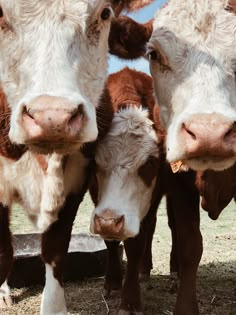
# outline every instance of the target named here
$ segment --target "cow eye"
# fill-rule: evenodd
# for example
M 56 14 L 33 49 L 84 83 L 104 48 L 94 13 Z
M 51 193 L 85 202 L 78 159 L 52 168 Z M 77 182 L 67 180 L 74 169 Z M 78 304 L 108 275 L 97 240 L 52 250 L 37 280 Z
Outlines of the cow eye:
M 158 51 L 154 50 L 153 50 L 149 52 L 148 51 L 149 60 L 156 61 L 160 63 L 161 63 L 162 60 L 161 55 Z
M 109 19 L 110 15 L 111 17 L 111 12 L 110 8 L 104 8 L 104 9 L 101 14 L 101 19 L 105 21 L 105 20 Z

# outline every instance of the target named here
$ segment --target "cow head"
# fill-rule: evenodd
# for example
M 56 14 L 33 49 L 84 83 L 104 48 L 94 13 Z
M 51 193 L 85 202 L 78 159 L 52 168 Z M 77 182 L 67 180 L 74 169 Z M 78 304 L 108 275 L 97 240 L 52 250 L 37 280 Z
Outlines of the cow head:
M 91 219 L 91 232 L 100 234 L 106 239 L 125 239 L 129 237 L 133 237 L 139 233 L 140 226 L 141 222 L 146 215 L 151 203 L 154 188 L 159 172 L 160 161 L 159 148 L 160 137 L 154 128 L 153 117 L 156 113 L 152 114 L 154 109 L 156 109 L 155 102 L 153 95 L 152 80 L 150 77 L 143 73 L 126 68 L 117 73 L 110 75 L 106 85 L 105 92 L 101 100 L 100 117 L 98 113 L 98 119 L 105 127 L 108 122 L 102 111 L 109 112 L 104 108 L 109 106 L 113 110 L 114 115 L 109 132 L 99 139 L 95 156 L 96 164 L 96 169 L 93 175 L 92 191 L 91 195 L 96 206 Z
M 113 119 L 112 128 L 107 136 L 99 143 L 96 155 L 96 175 L 98 194 L 97 201 L 97 205 L 92 215 L 90 228 L 91 232 L 99 234 L 106 239 L 119 239 L 123 240 L 130 237 L 133 237 L 139 233 L 140 224 L 147 213 L 151 203 L 152 195 L 158 173 L 159 161 L 158 140 L 155 132 L 152 126 L 152 122 L 147 116 L 147 111 L 134 107 L 130 107 L 117 113 Z
M 208 169 L 219 170 L 225 169 L 233 165 L 236 160 L 236 40 L 235 32 L 236 26 L 235 3 L 219 0 L 214 1 L 208 0 L 188 0 L 184 1 L 170 0 L 167 6 L 157 13 L 153 26 L 153 32 L 148 45 L 148 53 L 150 61 L 150 69 L 154 80 L 155 90 L 161 110 L 161 118 L 167 132 L 167 159 L 171 162 L 181 161 L 196 170 L 204 170 Z
M 45 153 L 53 151 L 63 152 L 78 149 L 82 143 L 94 140 L 98 134 L 95 116 L 95 108 L 103 88 L 107 67 L 108 39 L 111 18 L 113 14 L 109 2 L 104 0 L 92 0 L 88 1 L 82 0 L 56 1 L 30 0 L 0 0 L 0 81 L 9 103 L 12 112 L 11 116 L 9 137 L 13 143 L 27 145 L 35 150 Z

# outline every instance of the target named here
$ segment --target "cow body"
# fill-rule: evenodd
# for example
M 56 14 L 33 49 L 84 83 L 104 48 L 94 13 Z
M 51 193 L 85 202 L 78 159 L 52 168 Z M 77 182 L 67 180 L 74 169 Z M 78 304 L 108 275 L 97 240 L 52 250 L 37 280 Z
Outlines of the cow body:
M 171 162 L 181 161 L 192 169 L 199 170 L 211 169 L 216 170 L 223 170 L 235 164 L 236 150 L 236 124 L 236 109 L 235 62 L 236 56 L 235 52 L 236 40 L 235 32 L 236 22 L 236 16 L 227 0 L 207 1 L 187 1 L 181 2 L 172 0 L 156 14 L 153 25 L 153 32 L 148 45 L 148 53 L 150 57 L 150 68 L 155 84 L 155 89 L 160 107 L 160 115 L 167 134 L 167 159 Z
M 235 139 L 236 97 L 235 74 L 235 31 L 236 21 L 234 1 L 187 1 L 181 2 L 172 0 L 156 14 L 153 25 L 153 32 L 148 45 L 148 51 L 151 73 L 154 80 L 155 91 L 160 107 L 160 117 L 167 133 L 166 148 L 167 160 L 173 164 L 174 175 L 170 168 L 168 172 L 167 199 L 167 205 L 173 244 L 171 257 L 175 265 L 175 270 L 179 272 L 180 284 L 175 309 L 175 314 L 199 314 L 196 296 L 196 274 L 202 251 L 202 240 L 199 228 L 199 195 L 202 195 L 202 206 L 212 219 L 216 219 L 224 208 L 235 195 Z M 190 167 L 198 172 L 190 171 L 186 172 Z
M 100 234 L 105 239 L 109 253 L 109 260 L 105 283 L 105 287 L 108 292 L 121 287 L 122 276 L 118 250 L 119 242 L 123 239 L 127 256 L 128 264 L 124 283 L 122 289 L 122 295 L 120 309 L 120 313 L 125 312 L 129 314 L 141 314 L 142 310 L 139 283 L 139 272 L 150 274 L 151 263 L 145 264 L 146 257 L 151 255 L 151 248 L 146 248 L 146 243 L 150 222 L 154 222 L 154 231 L 156 210 L 163 194 L 160 182 L 160 169 L 164 159 L 162 146 L 163 136 L 159 125 L 155 130 L 153 115 L 158 121 L 158 114 L 153 95 L 152 80 L 146 74 L 126 68 L 109 76 L 105 88 L 108 92 L 109 98 L 101 99 L 101 107 L 103 102 L 110 106 L 113 116 L 109 131 L 98 142 L 95 157 L 95 173 L 90 184 L 91 195 L 96 207 L 92 215 L 90 229 L 92 233 Z M 104 125 L 108 123 L 103 119 Z
M 167 134 L 166 151 L 168 162 L 176 162 L 174 172 L 167 164 L 164 173 L 164 188 L 167 198 L 167 208 L 173 243 L 171 257 L 171 265 L 172 271 L 178 271 L 180 282 L 174 313 L 179 315 L 188 314 L 199 314 L 196 295 L 196 275 L 202 252 L 202 237 L 200 231 L 199 198 L 202 194 L 202 205 L 212 219 L 216 219 L 224 208 L 235 196 L 235 106 L 236 102 L 235 71 L 235 28 L 236 22 L 235 9 L 235 1 L 179 1 L 171 0 L 166 7 L 161 9 L 157 14 L 153 24 L 153 32 L 148 45 L 148 51 L 151 73 L 154 80 L 154 85 L 157 99 L 160 106 L 160 115 Z M 149 30 L 142 31 L 139 26 L 141 42 L 137 41 L 138 49 L 143 50 L 143 38 L 148 34 Z M 187 170 L 191 168 L 197 171 Z
M 79 205 L 87 189 L 93 145 L 84 146 L 85 143 L 95 140 L 98 134 L 98 127 L 96 121 L 96 108 L 103 89 L 107 71 L 108 38 L 113 7 L 116 16 L 123 8 L 136 9 L 148 3 L 144 1 L 136 1 L 136 6 L 132 6 L 133 0 L 120 3 L 105 0 L 81 1 L 72 0 L 65 2 L 60 0 L 51 2 L 39 1 L 7 1 L 3 0 L 0 7 L 0 79 L 2 90 L 0 96 L 1 129 L 0 158 L 1 177 L 0 190 L 0 256 L 0 307 L 10 306 L 10 292 L 6 282 L 13 260 L 13 252 L 9 227 L 9 212 L 13 203 L 17 201 L 25 208 L 30 218 L 43 233 L 42 238 L 42 257 L 46 267 L 46 281 L 41 306 L 41 314 L 67 314 L 63 286 L 63 267 L 70 239 L 73 222 Z
M 58 215 L 64 210 L 69 217 L 71 212 L 75 215 L 80 202 L 87 188 L 87 178 L 89 175 L 89 158 L 81 151 L 68 155 L 62 155 L 57 153 L 53 153 L 48 155 L 42 155 L 32 152 L 25 147 L 13 145 L 10 141 L 6 132 L 1 141 L 0 170 L 0 175 L 1 179 L 0 186 L 0 226 L 1 230 L 0 245 L 0 251 L 2 259 L 0 261 L 0 307 L 10 306 L 11 302 L 10 291 L 7 285 L 6 280 L 10 272 L 13 260 L 13 251 L 11 241 L 11 234 L 9 228 L 9 217 L 12 205 L 16 203 L 20 204 L 26 211 L 29 217 L 39 232 L 44 232 L 48 229 L 50 225 L 58 219 Z M 57 292 L 47 291 L 47 287 L 55 285 L 62 296 L 64 296 L 62 288 L 58 281 L 61 272 L 55 278 L 50 279 L 50 283 L 46 282 L 44 293 L 49 298 L 48 302 L 44 298 L 42 304 L 42 314 L 52 314 L 56 309 L 61 307 L 65 310 L 65 301 L 63 297 L 59 305 L 52 305 L 50 300 L 55 295 L 57 298 Z M 1 111 L 5 108 L 0 117 L 0 126 L 6 125 L 6 129 L 9 129 L 9 117 L 7 114 L 8 103 L 2 90 L 0 95 L 1 103 L 0 105 Z M 59 248 L 54 247 L 55 252 L 52 251 L 44 253 L 43 259 L 48 262 L 47 270 L 49 273 L 58 264 L 54 262 L 52 267 L 51 265 L 52 261 L 48 261 L 49 254 L 53 256 L 62 252 L 61 259 L 64 259 L 65 252 L 64 248 L 65 244 L 61 242 Z M 64 222 L 69 234 L 64 242 L 69 242 L 70 232 L 73 222 Z M 72 203 L 68 201 L 73 197 L 76 201 L 74 208 Z M 44 247 L 48 248 L 47 241 Z

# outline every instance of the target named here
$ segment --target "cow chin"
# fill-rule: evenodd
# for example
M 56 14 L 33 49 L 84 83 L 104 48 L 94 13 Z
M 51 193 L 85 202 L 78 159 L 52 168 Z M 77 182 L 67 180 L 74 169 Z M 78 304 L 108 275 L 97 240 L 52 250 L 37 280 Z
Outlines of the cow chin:
M 196 171 L 204 171 L 209 170 L 218 171 L 222 171 L 227 169 L 233 166 L 233 165 L 236 161 L 235 157 L 233 158 L 220 159 L 206 158 L 195 158 L 184 160 L 184 164 L 185 164 L 190 168 Z
M 42 141 L 38 142 L 26 143 L 26 144 L 30 151 L 31 151 L 38 154 L 49 154 L 53 153 L 64 154 L 70 154 L 75 152 L 79 150 L 83 144 L 82 142 L 66 142 L 68 143 L 62 142 L 53 142 L 45 141 Z
M 91 233 L 95 234 L 99 234 L 103 239 L 111 241 L 112 240 L 120 241 L 124 241 L 129 238 L 133 238 L 137 236 L 139 234 L 140 228 L 140 218 L 137 216 L 131 215 L 133 216 L 125 216 L 124 219 L 125 224 L 121 231 L 116 233 L 114 230 L 109 228 L 103 227 L 100 228 L 98 232 L 94 224 L 94 216 L 92 216 L 92 220 L 90 225 L 90 229 Z

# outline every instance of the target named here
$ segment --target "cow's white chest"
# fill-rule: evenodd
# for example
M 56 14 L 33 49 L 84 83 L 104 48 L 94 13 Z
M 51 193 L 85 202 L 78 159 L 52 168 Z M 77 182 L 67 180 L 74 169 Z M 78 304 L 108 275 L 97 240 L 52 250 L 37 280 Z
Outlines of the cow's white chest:
M 63 156 L 55 154 L 46 157 L 48 165 L 47 171 L 43 170 L 34 154 L 27 152 L 17 161 L 12 161 L 0 156 L 0 202 L 9 207 L 14 203 L 20 204 L 26 211 L 29 217 L 41 233 L 46 230 L 50 224 L 57 220 L 58 213 L 65 201 L 65 197 L 71 192 L 76 193 L 80 191 L 84 184 L 86 177 L 86 168 L 88 164 L 88 160 L 79 152 L 69 156 L 66 161 L 66 165 L 63 169 Z

